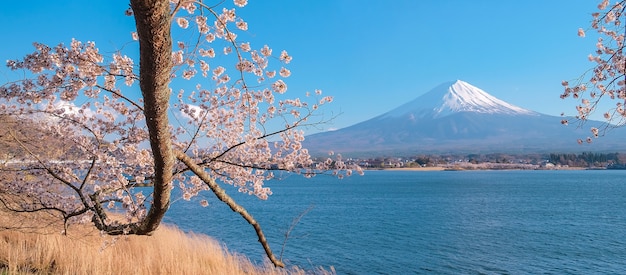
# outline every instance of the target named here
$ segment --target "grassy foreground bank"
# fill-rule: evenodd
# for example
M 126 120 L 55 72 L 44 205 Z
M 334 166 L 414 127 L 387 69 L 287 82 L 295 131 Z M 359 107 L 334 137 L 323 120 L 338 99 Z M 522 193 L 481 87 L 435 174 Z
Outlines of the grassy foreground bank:
M 98 231 L 87 225 L 76 225 L 70 228 L 67 235 L 61 235 L 60 230 L 52 233 L 51 224 L 45 227 L 49 231 L 44 231 L 29 226 L 20 219 L 20 230 L 5 226 L 7 221 L 15 218 L 8 217 L 6 212 L 0 211 L 0 270 L 0 274 L 204 274 L 304 274 L 308 273 L 325 274 L 334 274 L 333 270 L 318 269 L 306 272 L 300 268 L 294 267 L 283 269 L 273 267 L 269 262 L 262 266 L 255 265 L 243 256 L 228 252 L 216 241 L 205 235 L 186 233 L 172 226 L 162 225 L 153 236 L 123 236 L 119 237 L 101 236 Z

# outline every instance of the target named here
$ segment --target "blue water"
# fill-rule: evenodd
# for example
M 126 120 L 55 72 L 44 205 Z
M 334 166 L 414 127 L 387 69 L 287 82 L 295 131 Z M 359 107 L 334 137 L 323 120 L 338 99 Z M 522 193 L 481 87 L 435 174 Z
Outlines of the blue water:
M 306 180 L 294 175 L 268 183 L 275 193 L 266 201 L 236 193 L 232 187 L 228 189 L 257 219 L 263 228 L 275 253 L 280 254 L 285 232 L 294 218 L 311 206 L 312 210 L 302 217 L 287 241 L 283 257 L 286 263 L 310 269 L 320 266 L 334 266 L 338 274 L 614 274 L 626 274 L 626 171 L 448 171 L 426 172 L 396 171 L 368 171 L 365 176 L 354 176 L 341 180 L 329 177 L 317 177 Z M 177 224 L 181 229 L 208 234 L 223 242 L 231 252 L 241 253 L 258 262 L 265 260 L 263 251 L 251 226 L 207 192 L 210 206 L 204 209 L 196 203 L 174 202 L 165 222 Z

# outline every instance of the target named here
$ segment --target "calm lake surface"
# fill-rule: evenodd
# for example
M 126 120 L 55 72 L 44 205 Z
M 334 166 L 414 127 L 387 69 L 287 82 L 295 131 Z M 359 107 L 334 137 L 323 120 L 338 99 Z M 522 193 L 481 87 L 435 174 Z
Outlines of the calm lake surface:
M 236 193 L 234 188 L 227 189 L 261 224 L 275 253 L 280 255 L 285 233 L 294 219 L 309 207 L 314 206 L 297 224 L 286 244 L 283 257 L 286 263 L 308 269 L 333 266 L 339 274 L 626 274 L 626 170 L 578 171 L 438 171 L 424 172 L 402 171 L 366 171 L 365 176 L 354 176 L 341 180 L 329 177 L 302 178 L 298 176 L 287 176 L 283 179 L 268 182 L 274 193 L 267 201 Z M 181 201 L 173 203 L 165 222 L 177 224 L 183 230 L 207 234 L 224 243 L 230 251 L 241 253 L 258 262 L 264 261 L 265 257 L 252 227 L 209 193 L 204 193 L 210 204 L 207 208 Z

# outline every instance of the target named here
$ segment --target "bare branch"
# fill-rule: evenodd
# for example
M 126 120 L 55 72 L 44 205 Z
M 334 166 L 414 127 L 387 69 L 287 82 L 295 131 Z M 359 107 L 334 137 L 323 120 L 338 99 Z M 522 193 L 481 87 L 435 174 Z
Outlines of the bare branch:
M 214 180 L 199 166 L 188 156 L 182 152 L 178 151 L 175 151 L 176 157 L 182 162 L 189 167 L 192 172 L 197 176 L 211 189 L 218 199 L 225 203 L 230 207 L 232 211 L 239 213 L 249 224 L 253 226 L 258 237 L 259 242 L 261 243 L 268 257 L 273 264 L 278 267 L 284 267 L 284 263 L 277 259 L 272 252 L 261 228 L 257 221 L 249 214 L 245 208 L 235 202 Z

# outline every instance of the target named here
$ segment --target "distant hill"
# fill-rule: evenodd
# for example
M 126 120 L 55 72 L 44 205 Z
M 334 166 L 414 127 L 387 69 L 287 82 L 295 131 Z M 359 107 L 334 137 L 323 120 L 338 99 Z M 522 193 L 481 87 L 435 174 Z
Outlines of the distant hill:
M 9 160 L 15 157 L 20 157 L 28 154 L 16 139 L 20 141 L 25 146 L 30 149 L 40 151 L 46 145 L 41 142 L 44 137 L 37 129 L 37 125 L 29 120 L 4 114 L 0 114 L 0 160 Z
M 588 121 L 583 128 L 572 125 L 566 126 L 561 124 L 562 117 L 548 115 L 525 109 L 505 102 L 466 82 L 459 80 L 442 84 L 423 95 L 397 108 L 369 120 L 338 130 L 314 134 L 306 137 L 304 144 L 313 155 L 323 155 L 331 151 L 349 156 L 404 155 L 427 153 L 487 153 L 494 152 L 523 153 L 601 151 L 613 151 L 626 149 L 626 143 L 621 140 L 625 133 L 624 129 L 617 129 L 601 139 L 595 139 L 593 143 L 580 145 L 576 142 L 578 138 L 585 138 L 591 135 L 589 127 L 600 127 L 603 123 L 595 121 Z
M 33 120 L 33 118 L 29 118 L 4 114 L 0 114 L 0 162 L 8 161 L 25 158 L 27 159 L 32 158 L 29 151 L 43 159 L 62 159 L 67 160 L 79 155 L 77 147 L 71 142 L 62 139 L 62 137 L 55 136 L 46 131 L 42 125 L 47 122 Z

